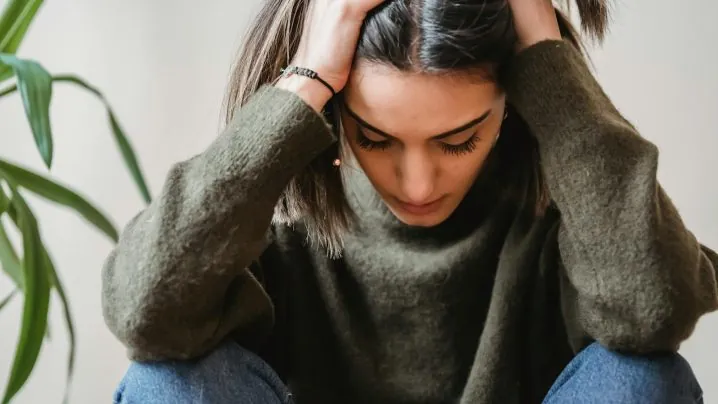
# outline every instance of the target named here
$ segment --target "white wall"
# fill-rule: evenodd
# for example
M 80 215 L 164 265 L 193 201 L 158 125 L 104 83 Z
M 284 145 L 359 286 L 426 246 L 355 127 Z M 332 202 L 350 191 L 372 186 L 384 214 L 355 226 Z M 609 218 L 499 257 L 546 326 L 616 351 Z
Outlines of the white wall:
M 70 0 L 46 2 L 21 51 L 22 56 L 40 59 L 52 72 L 76 72 L 104 90 L 129 134 L 155 194 L 171 164 L 201 151 L 214 137 L 220 122 L 219 111 L 227 72 L 241 33 L 259 0 L 215 0 L 206 2 L 158 0 Z M 714 72 L 718 64 L 717 29 L 718 2 L 700 1 L 683 10 L 670 0 L 631 0 L 619 4 L 612 33 L 603 49 L 593 53 L 601 83 L 617 105 L 661 150 L 660 179 L 680 209 L 687 224 L 705 244 L 718 249 L 718 187 L 710 172 L 715 173 L 713 158 L 718 147 L 715 112 L 718 107 L 718 77 Z M 127 366 L 122 347 L 105 328 L 100 309 L 100 267 L 112 244 L 67 211 L 33 199 L 42 225 L 42 232 L 68 289 L 78 331 L 78 357 L 71 401 L 76 404 L 109 402 L 112 391 Z M 54 175 L 87 195 L 104 209 L 120 227 L 143 206 L 113 144 L 101 105 L 88 95 L 67 86 L 56 89 L 52 111 L 56 149 Z M 56 300 L 51 308 L 53 339 L 44 348 L 38 365 L 17 403 L 61 402 L 68 342 Z M 705 389 L 708 403 L 718 403 L 718 353 L 712 343 L 718 339 L 718 313 L 704 317 L 692 338 L 682 347 Z M 37 169 L 42 167 L 25 122 L 19 98 L 0 100 L 0 156 L 18 160 Z M 17 333 L 22 299 L 18 299 L 0 314 L 0 382 L 5 383 Z M 10 286 L 0 279 L 0 297 Z

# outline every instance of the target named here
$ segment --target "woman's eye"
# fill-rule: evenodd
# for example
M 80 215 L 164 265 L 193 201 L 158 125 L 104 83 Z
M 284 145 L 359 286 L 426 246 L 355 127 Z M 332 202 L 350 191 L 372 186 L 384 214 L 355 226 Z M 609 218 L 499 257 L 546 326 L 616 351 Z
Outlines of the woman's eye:
M 461 143 L 457 144 L 452 144 L 441 142 L 439 144 L 443 151 L 448 154 L 455 155 L 461 155 L 470 153 L 476 150 L 479 139 L 478 133 L 476 132 L 468 138 L 468 139 Z
M 453 144 L 439 141 L 438 145 L 442 151 L 446 154 L 457 156 L 470 153 L 476 150 L 479 139 L 478 132 L 474 132 L 467 140 L 457 144 Z M 359 147 L 367 151 L 378 150 L 385 150 L 392 146 L 392 139 L 375 140 L 368 137 L 363 130 L 359 129 L 357 131 L 357 143 Z
M 384 150 L 391 146 L 391 140 L 387 139 L 379 141 L 377 140 L 373 140 L 366 136 L 360 128 L 357 132 L 357 144 L 362 148 L 369 151 L 374 150 Z

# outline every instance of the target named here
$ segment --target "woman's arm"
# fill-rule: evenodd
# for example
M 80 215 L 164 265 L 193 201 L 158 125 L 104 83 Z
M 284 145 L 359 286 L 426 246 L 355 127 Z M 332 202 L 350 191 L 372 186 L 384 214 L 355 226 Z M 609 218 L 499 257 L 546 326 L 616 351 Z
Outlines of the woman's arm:
M 595 80 L 580 53 L 568 41 L 546 40 L 527 48 L 516 56 L 507 80 L 509 99 L 529 125 L 538 141 L 543 166 L 551 195 L 562 215 L 558 237 L 560 257 L 573 293 L 574 299 L 563 303 L 577 316 L 567 322 L 576 322 L 590 337 L 611 348 L 641 352 L 677 349 L 680 343 L 689 336 L 700 315 L 718 308 L 718 290 L 716 286 L 717 255 L 698 243 L 692 233 L 686 229 L 675 207 L 656 180 L 658 157 L 657 147 L 639 135 L 633 126 L 621 116 Z
M 267 236 L 274 207 L 287 183 L 316 156 L 333 142 L 334 138 L 322 117 L 296 94 L 273 87 L 264 87 L 242 108 L 224 131 L 203 153 L 172 167 L 160 196 L 126 226 L 115 249 L 111 253 L 104 265 L 102 302 L 106 322 L 112 332 L 128 347 L 130 357 L 136 360 L 173 358 L 182 359 L 196 356 L 210 349 L 232 331 L 247 334 L 247 338 L 261 337 L 272 325 L 272 303 L 260 284 L 247 268 L 263 251 L 269 241 Z

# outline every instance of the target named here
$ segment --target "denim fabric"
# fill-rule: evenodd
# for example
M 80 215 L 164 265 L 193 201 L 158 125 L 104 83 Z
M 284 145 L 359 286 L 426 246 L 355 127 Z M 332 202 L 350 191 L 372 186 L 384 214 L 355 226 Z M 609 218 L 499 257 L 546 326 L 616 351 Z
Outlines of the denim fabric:
M 589 404 L 703 404 L 702 391 L 691 368 L 685 359 L 677 354 L 669 354 L 642 356 L 625 355 L 608 350 L 595 342 L 586 348 L 573 359 L 557 379 L 544 400 L 544 404 L 582 403 Z
M 270 366 L 256 355 L 232 342 L 227 342 L 204 358 L 193 361 L 154 362 L 132 363 L 114 395 L 114 404 L 221 404 L 225 403 L 260 404 L 294 404 L 290 392 Z
M 293 404 L 292 395 L 269 365 L 256 355 L 231 342 L 227 342 L 206 357 L 195 361 L 177 362 L 133 363 L 115 393 L 114 404 L 197 404 L 220 403 L 266 404 Z M 703 404 L 701 390 L 688 363 L 678 354 L 647 356 L 629 356 L 610 351 L 597 344 L 592 344 L 575 357 L 558 378 L 546 397 L 544 404 L 610 404 Z

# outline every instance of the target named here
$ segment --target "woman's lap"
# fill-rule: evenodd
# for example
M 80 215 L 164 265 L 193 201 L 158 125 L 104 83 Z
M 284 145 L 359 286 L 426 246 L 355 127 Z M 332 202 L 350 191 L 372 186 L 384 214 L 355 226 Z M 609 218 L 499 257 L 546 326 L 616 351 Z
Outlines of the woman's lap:
M 227 342 L 205 357 L 194 361 L 176 362 L 133 363 L 115 393 L 115 404 L 204 403 L 288 404 L 292 402 L 291 394 L 271 367 L 256 355 L 231 342 Z M 595 343 L 582 351 L 565 369 L 549 392 L 543 404 L 585 403 L 648 404 L 702 404 L 701 390 L 688 363 L 678 354 L 646 356 L 629 356 L 610 351 Z
M 161 404 L 170 403 L 183 404 L 236 403 L 259 404 L 288 404 L 292 402 L 288 389 L 270 366 L 256 355 L 233 342 L 226 342 L 205 357 L 192 361 L 147 362 L 132 364 L 117 389 L 114 400 L 114 404 Z
M 594 342 L 573 359 L 558 378 L 546 397 L 545 404 L 581 403 L 590 404 L 608 403 L 655 404 L 703 404 L 701 390 L 691 368 L 685 359 L 677 353 L 643 356 L 626 355 L 611 351 Z

